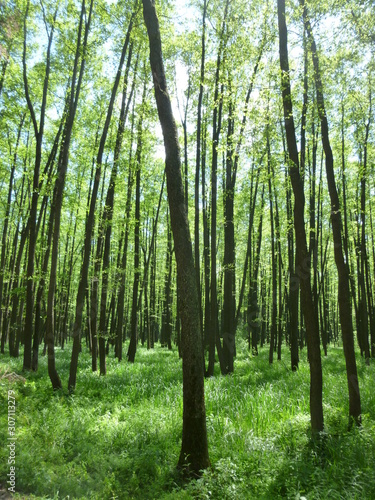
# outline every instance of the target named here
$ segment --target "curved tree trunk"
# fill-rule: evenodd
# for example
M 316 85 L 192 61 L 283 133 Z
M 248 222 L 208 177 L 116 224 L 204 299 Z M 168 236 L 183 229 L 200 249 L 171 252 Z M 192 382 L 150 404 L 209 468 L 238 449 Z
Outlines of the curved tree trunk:
M 48 35 L 48 40 L 46 56 L 46 64 L 40 113 L 39 126 L 36 119 L 35 110 L 29 92 L 29 87 L 27 75 L 26 56 L 26 21 L 29 9 L 29 2 L 28 0 L 24 21 L 23 65 L 23 77 L 25 93 L 26 98 L 34 129 L 36 144 L 31 203 L 29 215 L 29 241 L 27 265 L 26 302 L 26 312 L 24 338 L 25 345 L 24 350 L 23 369 L 28 370 L 32 369 L 32 346 L 33 326 L 34 292 L 34 265 L 37 235 L 37 213 L 39 194 L 39 183 L 40 169 L 42 158 L 42 148 L 47 100 L 50 71 L 50 58 L 54 29 L 54 25 L 57 13 L 57 8 L 54 15 L 52 25 Z
M 200 326 L 198 296 L 191 240 L 185 204 L 181 170 L 180 152 L 176 125 L 174 119 L 166 83 L 162 53 L 159 25 L 153 0 L 143 0 L 143 14 L 148 33 L 150 49 L 150 60 L 153 77 L 156 101 L 160 121 L 163 133 L 166 158 L 166 170 L 168 197 L 177 267 L 177 284 L 179 291 L 179 304 L 182 329 L 181 337 L 183 358 L 183 421 L 182 444 L 178 465 L 183 469 L 185 473 L 197 476 L 210 465 L 208 453 L 204 391 L 203 357 Z
M 115 100 L 127 49 L 130 41 L 130 36 L 132 29 L 137 6 L 136 1 L 130 20 L 122 51 L 118 68 L 112 89 L 111 96 L 103 129 L 96 161 L 96 169 L 89 210 L 86 222 L 84 245 L 84 253 L 76 301 L 76 305 L 75 320 L 73 328 L 73 346 L 70 367 L 70 372 L 68 384 L 69 391 L 74 391 L 76 384 L 76 380 L 78 365 L 78 359 L 81 346 L 81 333 L 84 304 L 88 279 L 89 264 L 91 251 L 91 239 L 94 226 L 96 202 L 101 175 L 101 170 L 104 150 L 114 106 Z
M 333 164 L 333 155 L 330 143 L 328 123 L 325 108 L 322 83 L 320 73 L 319 61 L 315 42 L 310 22 L 304 0 L 299 0 L 303 8 L 303 16 L 305 28 L 308 35 L 314 68 L 314 72 L 318 109 L 321 126 L 321 133 L 322 143 L 325 155 L 325 161 L 327 180 L 331 204 L 331 218 L 334 246 L 334 254 L 338 275 L 338 300 L 340 320 L 342 331 L 343 345 L 346 363 L 347 378 L 349 397 L 349 416 L 354 419 L 358 425 L 361 421 L 361 405 L 356 363 L 354 347 L 352 316 L 352 310 L 350 298 L 349 278 L 348 269 L 346 265 L 343 252 L 342 237 L 342 223 L 339 199 L 336 185 Z
M 310 266 L 310 259 L 308 254 L 306 234 L 304 220 L 304 211 L 305 201 L 303 185 L 299 170 L 299 161 L 293 113 L 289 72 L 289 65 L 287 39 L 287 29 L 285 17 L 285 0 L 278 0 L 279 51 L 280 55 L 281 81 L 285 126 L 288 152 L 289 156 L 289 173 L 294 195 L 294 223 L 296 242 L 296 273 L 300 281 L 302 311 L 305 319 L 306 333 L 310 366 L 310 404 L 311 424 L 313 433 L 323 431 L 322 378 L 319 327 L 318 319 L 311 289 Z

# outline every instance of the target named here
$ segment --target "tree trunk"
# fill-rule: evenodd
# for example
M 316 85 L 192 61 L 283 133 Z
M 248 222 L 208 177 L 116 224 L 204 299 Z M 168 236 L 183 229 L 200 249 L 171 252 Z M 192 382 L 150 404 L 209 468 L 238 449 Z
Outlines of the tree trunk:
M 0 269 L 0 332 L 4 331 L 1 338 L 1 353 L 4 353 L 6 335 L 4 333 L 7 330 L 2 328 L 3 318 L 3 298 L 4 280 L 5 266 L 7 251 L 7 247 L 8 229 L 10 214 L 13 186 L 14 177 L 17 159 L 19 142 L 24 121 L 25 115 L 23 113 L 18 129 L 17 138 L 12 162 L 6 206 L 4 218 L 4 222 L 2 235 L 1 246 Z
M 248 295 L 247 318 L 249 334 L 249 348 L 251 342 L 251 348 L 253 356 L 258 355 L 258 343 L 260 338 L 261 324 L 261 318 L 259 314 L 258 285 L 258 278 L 260 266 L 260 257 L 262 237 L 264 201 L 264 194 L 265 188 L 263 182 L 261 197 L 260 214 L 258 228 L 258 235 L 255 249 L 253 253 L 253 261 L 249 268 L 249 290 Z M 253 204 L 253 212 L 255 208 Z
M 271 178 L 271 157 L 269 131 L 269 117 L 267 117 L 266 131 L 267 149 L 267 162 L 268 184 L 270 211 L 271 235 L 271 258 L 272 280 L 271 322 L 270 331 L 269 361 L 271 365 L 273 362 L 273 355 L 277 330 L 277 259 L 275 245 L 275 240 L 274 221 L 275 217 L 273 205 L 273 196 Z
M 143 107 L 146 89 L 146 85 L 144 84 L 141 115 L 138 122 L 137 143 L 135 162 L 136 175 L 135 212 L 134 237 L 134 270 L 133 293 L 132 302 L 131 323 L 130 342 L 127 355 L 129 362 L 134 363 L 138 339 L 138 292 L 140 276 L 140 172 L 141 168 L 142 144 Z
M 330 145 L 328 125 L 324 102 L 323 91 L 318 56 L 310 22 L 304 0 L 300 0 L 303 10 L 303 15 L 305 28 L 308 35 L 314 68 L 314 74 L 318 109 L 321 126 L 321 133 L 322 143 L 325 155 L 325 161 L 326 171 L 329 193 L 331 201 L 331 217 L 334 245 L 334 254 L 338 275 L 338 302 L 343 341 L 344 352 L 346 361 L 347 380 L 349 395 L 349 416 L 359 425 L 361 421 L 361 405 L 354 346 L 352 318 L 352 311 L 350 297 L 349 280 L 348 269 L 345 263 L 343 252 L 342 239 L 342 224 L 339 199 L 335 179 L 333 164 L 333 153 Z
M 217 290 L 217 268 L 216 264 L 217 252 L 217 175 L 219 139 L 221 130 L 222 108 L 223 104 L 222 93 L 219 97 L 220 75 L 223 51 L 224 51 L 224 35 L 228 10 L 229 1 L 227 0 L 225 7 L 224 17 L 222 25 L 219 47 L 216 66 L 215 80 L 213 122 L 212 143 L 211 193 L 211 246 L 210 250 L 211 262 L 211 301 L 210 330 L 208 334 L 209 344 L 209 364 L 206 372 L 206 376 L 213 376 L 214 371 L 215 351 L 215 345 L 219 356 L 220 366 L 222 373 L 226 373 L 223 359 L 220 339 L 218 329 L 218 313 Z
M 296 242 L 296 273 L 300 280 L 302 310 L 305 321 L 310 367 L 310 409 L 312 430 L 314 434 L 323 430 L 322 382 L 322 373 L 320 347 L 319 327 L 318 320 L 312 294 L 308 251 L 304 219 L 304 213 L 305 199 L 302 181 L 299 170 L 299 161 L 293 113 L 290 84 L 286 21 L 285 16 L 285 0 L 278 0 L 279 49 L 280 53 L 281 83 L 286 135 L 289 158 L 289 173 L 294 195 L 294 223 Z
M 166 263 L 164 278 L 164 290 L 163 307 L 162 316 L 161 337 L 160 341 L 162 347 L 167 347 L 171 350 L 172 321 L 171 314 L 172 296 L 171 292 L 172 270 L 172 237 L 169 218 L 169 214 L 167 214 L 168 221 L 167 222 L 167 240 Z
M 83 259 L 76 301 L 76 307 L 75 320 L 73 328 L 73 344 L 68 385 L 69 391 L 74 391 L 76 384 L 76 380 L 78 365 L 78 360 L 81 344 L 81 333 L 84 303 L 86 290 L 88 279 L 89 264 L 91 249 L 91 241 L 95 217 L 95 210 L 97 197 L 101 174 L 101 170 L 103 158 L 103 154 L 114 105 L 123 65 L 129 42 L 135 15 L 135 11 L 132 11 L 127 33 L 123 47 L 117 72 L 111 94 L 111 96 L 100 142 L 96 162 L 96 169 L 89 210 L 86 222 L 83 254 Z
M 34 273 L 34 265 L 37 236 L 37 223 L 36 225 L 39 191 L 39 179 L 42 156 L 42 149 L 48 88 L 50 71 L 50 58 L 54 29 L 54 25 L 57 13 L 57 8 L 53 18 L 52 25 L 48 34 L 48 40 L 46 56 L 46 64 L 40 113 L 39 126 L 37 122 L 34 107 L 30 98 L 26 64 L 26 21 L 29 9 L 29 0 L 28 0 L 26 10 L 24 21 L 23 68 L 23 77 L 25 93 L 26 98 L 34 129 L 36 144 L 31 203 L 29 215 L 29 241 L 27 267 L 26 300 L 26 311 L 24 337 L 24 347 L 23 370 L 30 370 L 32 367 L 32 342 L 33 330 L 34 286 L 35 282 Z
M 132 156 L 132 148 L 130 148 L 127 192 L 125 214 L 125 221 L 124 240 L 120 270 L 120 282 L 118 294 L 117 320 L 116 331 L 116 342 L 117 348 L 116 352 L 118 360 L 122 361 L 123 330 L 124 320 L 125 300 L 126 280 L 127 258 L 129 234 L 129 228 L 130 216 L 132 205 L 132 192 L 134 181 L 133 164 L 131 156 Z M 133 114 L 131 132 L 131 138 L 132 136 L 131 145 L 133 141 L 134 112 Z
M 201 149 L 202 127 L 202 107 L 205 76 L 205 38 L 206 20 L 207 0 L 203 0 L 203 7 L 202 28 L 201 47 L 201 57 L 200 74 L 199 91 L 197 111 L 196 151 L 195 184 L 195 193 L 194 200 L 195 208 L 194 231 L 194 254 L 196 277 L 199 296 L 201 328 L 203 334 L 203 321 L 202 302 L 200 282 L 200 245 L 199 200 L 200 175 L 201 163 Z M 184 134 L 186 130 L 186 118 L 185 120 Z
M 203 357 L 199 315 L 198 293 L 195 275 L 194 263 L 182 181 L 180 153 L 176 126 L 167 89 L 162 53 L 159 25 L 154 5 L 152 0 L 143 0 L 143 8 L 144 18 L 148 33 L 150 49 L 150 59 L 159 118 L 162 128 L 165 146 L 167 186 L 177 268 L 177 283 L 179 291 L 179 303 L 182 328 L 183 378 L 183 421 L 182 444 L 178 465 L 184 470 L 185 474 L 197 476 L 210 465 L 208 453 L 204 391 Z

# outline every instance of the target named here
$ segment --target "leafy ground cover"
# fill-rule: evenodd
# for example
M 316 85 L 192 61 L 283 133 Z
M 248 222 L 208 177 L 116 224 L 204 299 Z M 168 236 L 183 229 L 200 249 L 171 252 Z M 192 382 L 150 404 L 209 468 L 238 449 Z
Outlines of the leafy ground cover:
M 244 343 L 239 345 L 234 375 L 225 377 L 217 374 L 206 382 L 207 423 L 212 470 L 206 471 L 199 480 L 183 485 L 175 468 L 179 455 L 182 420 L 182 385 L 181 362 L 176 351 L 171 352 L 157 347 L 153 352 L 139 347 L 134 365 L 108 358 L 108 376 L 104 377 L 91 373 L 91 361 L 88 353 L 82 352 L 75 395 L 68 395 L 66 390 L 53 393 L 49 382 L 46 358 L 41 358 L 38 373 L 22 373 L 22 360 L 11 360 L 3 354 L 0 358 L 0 441 L 7 443 L 7 401 L 9 388 L 16 393 L 16 498 L 101 500 L 110 499 L 274 499 L 278 498 L 303 499 L 375 499 L 375 365 L 368 366 L 359 358 L 358 363 L 363 415 L 363 428 L 347 431 L 348 406 L 344 360 L 341 347 L 330 347 L 327 358 L 323 359 L 325 431 L 318 442 L 312 442 L 309 430 L 309 374 L 305 350 L 299 371 L 295 374 L 290 371 L 286 350 L 283 361 L 268 365 L 268 353 L 264 349 L 256 358 L 249 356 Z M 71 352 L 58 350 L 56 354 L 58 371 L 66 387 Z M 0 482 L 4 487 L 9 470 L 7 462 L 9 451 L 4 444 L 0 450 Z M 23 377 L 8 376 L 12 372 Z

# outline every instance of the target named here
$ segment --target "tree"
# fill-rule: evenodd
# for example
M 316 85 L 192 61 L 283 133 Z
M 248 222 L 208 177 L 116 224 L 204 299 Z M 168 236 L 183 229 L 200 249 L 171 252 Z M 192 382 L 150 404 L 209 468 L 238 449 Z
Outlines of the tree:
M 25 337 L 25 343 L 23 367 L 26 370 L 30 370 L 32 361 L 32 342 L 34 299 L 34 264 L 37 234 L 37 229 L 36 224 L 39 193 L 39 179 L 42 156 L 42 150 L 48 89 L 51 62 L 50 57 L 54 31 L 54 26 L 57 14 L 57 8 L 53 16 L 52 26 L 48 29 L 46 18 L 44 17 L 48 39 L 46 58 L 46 63 L 39 123 L 38 126 L 35 110 L 30 96 L 26 60 L 26 42 L 27 38 L 26 25 L 29 9 L 29 2 L 28 0 L 24 20 L 23 66 L 23 76 L 25 93 L 26 99 L 34 130 L 36 142 L 35 161 L 33 179 L 33 184 L 32 197 L 29 218 L 30 222 L 29 229 L 29 239 L 27 273 L 26 302 Z
M 312 431 L 316 433 L 323 430 L 322 379 L 319 328 L 318 319 L 312 293 L 308 250 L 304 220 L 304 210 L 305 200 L 303 186 L 299 168 L 299 160 L 295 130 L 289 72 L 288 43 L 288 38 L 285 14 L 285 0 L 278 0 L 279 53 L 280 57 L 281 81 L 285 127 L 289 161 L 288 169 L 294 195 L 294 224 L 296 243 L 296 273 L 299 278 L 300 282 L 302 309 L 305 321 L 310 367 L 310 410 Z
M 182 445 L 178 465 L 189 475 L 199 476 L 202 470 L 208 468 L 210 464 L 208 451 L 204 391 L 203 356 L 201 338 L 199 313 L 198 292 L 195 276 L 194 263 L 182 181 L 180 152 L 177 131 L 167 87 L 163 60 L 159 25 L 154 2 L 150 0 L 143 0 L 143 9 L 144 19 L 148 34 L 150 51 L 150 60 L 159 119 L 162 127 L 166 159 L 166 171 L 168 198 L 177 267 L 177 285 L 179 289 L 179 306 L 182 328 L 181 338 L 183 359 L 183 420 Z
M 72 133 L 82 81 L 85 64 L 85 60 L 87 47 L 88 35 L 90 29 L 93 1 L 91 0 L 87 21 L 83 22 L 86 12 L 85 0 L 83 0 L 81 8 L 77 40 L 77 45 L 74 64 L 69 98 L 67 115 L 64 126 L 63 137 L 58 163 L 58 169 L 55 183 L 53 203 L 51 210 L 51 224 L 53 224 L 52 263 L 51 264 L 48 297 L 46 331 L 46 341 L 48 352 L 48 369 L 53 388 L 57 389 L 62 387 L 61 382 L 56 370 L 55 363 L 54 345 L 55 339 L 55 324 L 54 320 L 55 300 L 55 292 L 57 276 L 58 249 L 60 234 L 61 214 L 66 174 L 68 166 L 69 152 Z
M 331 218 L 334 247 L 334 254 L 338 275 L 338 299 L 340 319 L 346 365 L 349 396 L 349 416 L 359 425 L 361 421 L 361 406 L 354 346 L 353 330 L 348 269 L 345 262 L 344 257 L 342 241 L 342 225 L 340 205 L 336 184 L 333 163 L 333 155 L 329 137 L 329 129 L 325 106 L 318 54 L 307 9 L 304 0 L 299 0 L 303 9 L 303 19 L 305 28 L 308 36 L 314 69 L 314 75 L 317 99 L 317 104 L 321 128 L 321 136 L 325 157 L 325 161 L 326 173 L 331 204 Z
M 76 302 L 76 317 L 73 329 L 73 339 L 74 339 L 70 369 L 70 373 L 68 385 L 70 391 L 74 390 L 76 383 L 76 379 L 78 364 L 78 359 L 81 346 L 81 331 L 84 305 L 88 276 L 91 247 L 91 239 L 94 225 L 96 204 L 101 174 L 103 155 L 113 111 L 115 100 L 123 66 L 130 40 L 130 36 L 137 11 L 137 6 L 138 2 L 136 1 L 133 12 L 131 14 L 127 32 L 122 49 L 120 60 L 112 90 L 105 121 L 101 137 L 96 160 L 96 167 L 93 187 L 85 231 L 84 252 L 79 285 Z
M 135 167 L 136 187 L 134 237 L 134 276 L 132 296 L 131 324 L 130 341 L 127 356 L 129 362 L 134 363 L 138 338 L 138 292 L 140 277 L 140 195 L 141 165 L 143 140 L 142 133 L 143 127 L 144 107 L 144 103 L 146 91 L 146 79 L 144 85 L 142 101 L 142 107 L 140 115 L 138 119 L 137 134 L 137 144 L 135 156 Z

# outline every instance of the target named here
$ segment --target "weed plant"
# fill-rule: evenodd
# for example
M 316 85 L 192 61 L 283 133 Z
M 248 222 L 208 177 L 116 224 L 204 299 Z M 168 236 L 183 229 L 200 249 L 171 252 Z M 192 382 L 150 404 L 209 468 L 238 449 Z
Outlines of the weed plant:
M 7 391 L 12 388 L 16 393 L 16 498 L 104 500 L 109 499 L 215 499 L 219 500 L 264 499 L 375 499 L 375 364 L 367 365 L 358 357 L 359 380 L 362 400 L 363 425 L 348 432 L 348 405 L 344 358 L 341 347 L 331 347 L 323 361 L 325 431 L 318 440 L 312 440 L 309 428 L 309 370 L 305 351 L 301 352 L 300 369 L 291 373 L 288 352 L 284 349 L 283 360 L 269 366 L 267 349 L 261 350 L 258 357 L 251 357 L 244 342 L 239 341 L 234 374 L 222 377 L 217 366 L 215 376 L 206 381 L 206 403 L 209 446 L 212 469 L 204 472 L 199 480 L 183 485 L 176 470 L 181 441 L 182 417 L 182 368 L 178 353 L 157 347 L 153 350 L 138 349 L 135 363 L 117 362 L 111 354 L 108 360 L 108 376 L 102 377 L 91 371 L 91 358 L 88 352 L 81 353 L 76 392 L 69 396 L 66 390 L 53 393 L 47 373 L 47 359 L 41 357 L 38 373 L 22 373 L 22 359 L 12 360 L 7 356 L 0 356 L 1 442 L 7 443 Z M 59 373 L 65 384 L 68 378 L 70 352 L 57 349 L 56 362 Z M 0 483 L 6 487 L 8 450 L 5 444 L 0 448 Z M 3 376 L 11 372 L 21 374 L 25 379 Z

